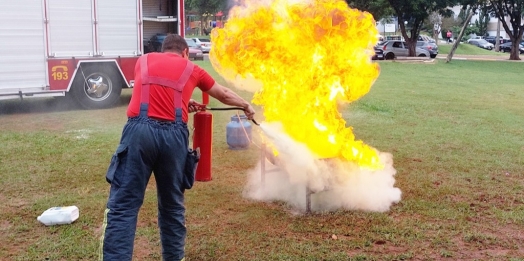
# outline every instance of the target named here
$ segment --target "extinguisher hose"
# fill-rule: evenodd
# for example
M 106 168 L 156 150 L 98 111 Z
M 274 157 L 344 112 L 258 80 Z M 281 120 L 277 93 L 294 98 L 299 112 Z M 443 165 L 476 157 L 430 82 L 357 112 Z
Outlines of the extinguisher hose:
M 229 107 L 217 108 L 213 108 L 207 107 L 204 109 L 209 110 L 222 110 L 220 111 L 227 110 L 240 110 L 245 111 L 245 109 L 241 107 Z M 261 125 L 254 120 L 256 119 L 252 119 L 252 121 L 255 125 L 259 126 Z

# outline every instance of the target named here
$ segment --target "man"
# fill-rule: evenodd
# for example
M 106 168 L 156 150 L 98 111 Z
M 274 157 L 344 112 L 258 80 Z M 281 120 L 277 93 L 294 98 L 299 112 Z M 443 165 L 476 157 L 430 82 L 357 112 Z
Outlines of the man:
M 170 34 L 165 39 L 162 46 L 162 53 L 149 53 L 139 58 L 135 67 L 135 84 L 127 112 L 128 120 L 124 127 L 120 143 L 112 158 L 106 177 L 111 186 L 103 223 L 103 234 L 101 238 L 100 260 L 131 260 L 138 213 L 143 201 L 146 187 L 152 172 L 154 172 L 157 187 L 158 207 L 158 222 L 162 247 L 162 260 L 183 260 L 186 234 L 185 221 L 184 192 L 186 188 L 184 169 L 189 146 L 187 125 L 188 113 L 202 109 L 203 105 L 190 99 L 194 88 L 198 86 L 201 90 L 225 104 L 244 108 L 245 115 L 252 120 L 255 111 L 250 104 L 232 91 L 215 82 L 209 74 L 188 60 L 189 50 L 185 39 L 178 35 Z

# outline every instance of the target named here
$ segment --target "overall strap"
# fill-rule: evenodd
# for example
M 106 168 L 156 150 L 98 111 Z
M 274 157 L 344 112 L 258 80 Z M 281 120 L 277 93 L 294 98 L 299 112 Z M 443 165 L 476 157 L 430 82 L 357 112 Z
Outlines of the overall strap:
M 139 58 L 140 62 L 141 70 L 141 75 L 142 85 L 140 103 L 140 112 L 139 117 L 142 117 L 147 118 L 147 114 L 149 102 L 149 88 L 150 90 L 149 76 L 147 63 L 148 59 L 148 55 L 147 54 Z
M 192 73 L 194 68 L 194 64 L 187 60 L 186 66 L 183 72 L 178 80 L 173 80 L 161 77 L 155 76 L 149 76 L 147 61 L 148 55 L 146 54 L 140 58 L 142 87 L 141 95 L 140 110 L 140 116 L 147 117 L 147 113 L 149 101 L 149 95 L 150 85 L 153 84 L 159 85 L 170 88 L 175 89 L 174 96 L 175 120 L 182 122 L 182 92 Z
M 188 81 L 192 73 L 194 68 L 194 64 L 188 60 L 185 68 L 182 74 L 179 79 L 177 84 L 175 88 L 175 94 L 174 98 L 175 108 L 175 121 L 183 122 L 182 121 L 182 92 L 184 87 Z

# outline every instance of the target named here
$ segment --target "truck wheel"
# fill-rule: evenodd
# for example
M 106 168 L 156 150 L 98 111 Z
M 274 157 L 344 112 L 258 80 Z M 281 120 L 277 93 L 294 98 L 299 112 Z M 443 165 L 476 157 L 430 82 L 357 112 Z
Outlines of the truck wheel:
M 98 109 L 107 108 L 113 106 L 119 98 L 122 90 L 122 80 L 117 70 L 115 65 L 106 63 L 97 63 L 95 64 L 81 64 L 78 69 L 75 79 L 70 89 L 70 93 L 77 102 L 85 109 Z

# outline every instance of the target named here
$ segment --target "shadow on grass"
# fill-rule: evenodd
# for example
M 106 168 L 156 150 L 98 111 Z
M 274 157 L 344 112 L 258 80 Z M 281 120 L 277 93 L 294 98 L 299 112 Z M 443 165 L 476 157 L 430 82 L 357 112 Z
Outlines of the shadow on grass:
M 26 113 L 59 112 L 66 111 L 85 110 L 71 98 L 72 97 L 64 97 L 33 98 L 17 99 L 19 100 L 6 100 L 0 101 L 0 115 L 9 115 Z M 119 100 L 112 107 L 128 106 L 131 96 L 132 89 L 123 89 Z

